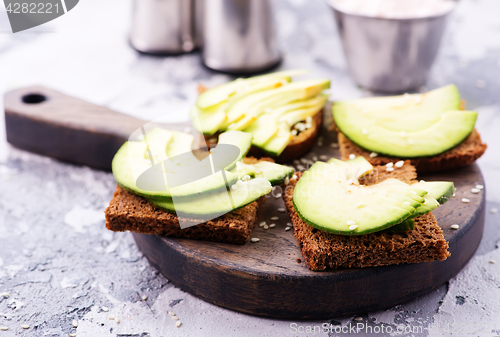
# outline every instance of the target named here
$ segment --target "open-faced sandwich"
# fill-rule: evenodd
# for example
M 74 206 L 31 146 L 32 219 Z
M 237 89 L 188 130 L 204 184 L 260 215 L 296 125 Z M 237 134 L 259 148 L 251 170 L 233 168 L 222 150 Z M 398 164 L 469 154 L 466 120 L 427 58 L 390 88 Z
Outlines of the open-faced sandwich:
M 486 144 L 482 143 L 479 133 L 474 127 L 477 115 L 475 111 L 465 111 L 463 102 L 455 85 L 450 85 L 422 94 L 406 94 L 401 96 L 368 98 L 335 102 L 332 108 L 334 121 L 338 130 L 338 141 L 343 161 L 353 156 L 363 156 L 374 165 L 382 165 L 402 159 L 409 159 L 419 173 L 443 171 L 468 165 L 480 157 L 486 151 Z
M 253 137 L 250 155 L 259 156 L 271 156 L 279 162 L 288 162 L 301 156 L 311 148 L 320 129 L 323 109 L 328 98 L 322 91 L 330 87 L 330 79 L 310 79 L 291 82 L 291 77 L 305 73 L 300 70 L 292 70 L 273 73 L 244 79 L 240 79 L 201 91 L 195 106 L 192 110 L 191 115 L 195 128 L 203 135 L 208 143 L 214 143 L 219 133 L 227 131 L 243 131 L 251 133 Z
M 407 161 L 400 161 L 388 166 L 373 166 L 362 157 L 358 157 L 344 162 L 334 158 L 327 163 L 318 161 L 304 173 L 296 173 L 290 181 L 283 196 L 302 254 L 309 269 L 318 271 L 330 268 L 355 268 L 443 260 L 449 257 L 448 244 L 445 240 L 441 229 L 431 211 L 449 199 L 454 192 L 454 185 L 450 182 L 417 182 L 415 168 Z
M 218 145 L 209 151 L 192 151 L 194 137 L 186 133 L 155 128 L 147 133 L 142 140 L 126 142 L 115 155 L 112 164 L 113 173 L 118 185 L 109 206 L 105 211 L 107 228 L 114 231 L 131 231 L 140 233 L 184 237 L 203 240 L 242 244 L 248 239 L 258 215 L 258 211 L 263 202 L 263 196 L 270 192 L 273 185 L 278 185 L 293 174 L 293 169 L 265 159 L 244 158 L 251 145 L 252 135 L 244 132 L 232 131 L 220 134 Z

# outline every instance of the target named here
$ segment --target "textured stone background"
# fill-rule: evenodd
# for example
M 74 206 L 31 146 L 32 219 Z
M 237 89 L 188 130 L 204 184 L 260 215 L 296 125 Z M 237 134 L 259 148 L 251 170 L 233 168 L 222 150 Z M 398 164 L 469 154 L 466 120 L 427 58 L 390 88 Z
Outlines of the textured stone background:
M 9 293 L 8 297 L 0 296 L 0 326 L 8 327 L 0 336 L 67 336 L 72 333 L 82 336 L 307 336 L 290 330 L 290 323 L 314 327 L 326 322 L 339 326 L 361 323 L 377 326 L 405 327 L 417 329 L 405 336 L 446 336 L 461 323 L 472 336 L 500 336 L 500 214 L 487 213 L 485 235 L 475 257 L 458 276 L 427 295 L 408 303 L 382 312 L 360 313 L 361 322 L 351 317 L 320 321 L 297 322 L 259 318 L 229 311 L 199 300 L 173 286 L 153 269 L 137 249 L 130 234 L 109 232 L 104 228 L 103 211 L 112 196 L 114 181 L 111 174 L 66 164 L 16 149 L 5 143 L 4 119 L 0 117 L 0 292 Z M 229 77 L 211 73 L 201 66 L 198 53 L 165 59 L 138 55 L 128 46 L 127 36 L 130 14 L 129 0 L 85 0 L 66 15 L 53 22 L 23 33 L 11 34 L 6 13 L 0 10 L 0 93 L 23 85 L 42 84 L 110 108 L 147 119 L 166 114 L 171 121 L 185 121 L 186 115 L 178 112 L 194 101 L 198 81 L 209 85 L 225 81 Z M 500 22 L 498 18 L 500 2 L 492 0 L 462 0 L 452 17 L 438 58 L 428 83 L 429 88 L 455 82 L 470 106 L 481 112 L 477 126 L 490 148 L 479 162 L 487 183 L 487 209 L 500 207 L 499 171 L 500 167 Z M 280 39 L 285 56 L 282 68 L 311 68 L 316 76 L 331 77 L 334 98 L 356 97 L 367 94 L 357 88 L 349 78 L 331 14 L 323 1 L 281 0 L 277 2 Z M 177 329 L 164 308 L 176 311 L 183 325 Z M 119 317 L 120 324 L 108 319 L 109 314 Z M 428 330 L 430 324 L 438 325 L 440 329 Z M 78 320 L 78 328 L 72 326 L 72 320 Z M 469 335 L 463 332 L 452 336 Z

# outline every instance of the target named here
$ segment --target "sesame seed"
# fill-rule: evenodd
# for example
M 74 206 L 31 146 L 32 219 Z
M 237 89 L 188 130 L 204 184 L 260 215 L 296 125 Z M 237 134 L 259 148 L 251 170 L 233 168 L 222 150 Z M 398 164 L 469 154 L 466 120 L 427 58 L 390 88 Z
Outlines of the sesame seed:
M 357 317 L 353 319 L 357 321 L 362 321 L 363 320 L 362 317 Z
M 328 160 L 328 156 L 324 155 L 320 155 L 319 158 L 319 159 L 323 161 L 327 161 Z
M 288 185 L 290 180 L 288 176 L 284 179 L 284 184 L 287 185 Z
M 409 145 L 415 144 L 414 143 L 412 139 L 408 139 L 407 141 Z
M 291 228 L 292 227 L 287 227 L 286 226 L 285 231 L 289 231 Z
M 292 179 L 297 179 L 297 175 L 295 173 L 292 177 Z
M 114 320 L 115 319 L 115 315 L 111 314 L 108 316 L 109 321 L 110 320 Z
M 268 225 L 264 225 L 263 227 L 265 230 L 269 229 L 269 226 Z
M 349 157 L 350 160 L 352 160 L 356 158 L 357 157 L 353 154 L 350 154 Z
M 491 208 L 490 211 L 491 214 L 495 214 L 498 213 L 498 208 Z
M 274 221 L 280 220 L 279 219 L 279 217 L 276 216 L 269 218 Z
M 245 175 L 244 177 L 243 175 L 242 181 L 247 181 L 251 180 L 251 177 L 249 175 Z
M 305 169 L 306 168 L 302 165 L 298 165 L 297 168 L 298 171 L 304 171 Z
M 101 308 L 102 311 L 107 312 L 109 311 L 109 308 L 104 306 Z
M 314 156 L 310 159 L 314 162 L 318 161 L 318 157 L 316 156 Z
M 391 172 L 395 170 L 394 169 L 393 167 L 387 167 L 386 170 L 387 172 Z
M 278 208 L 277 211 L 281 213 L 285 213 L 285 208 Z
M 262 226 L 266 225 L 266 222 L 264 221 L 260 223 L 259 226 L 260 227 L 264 227 Z
M 411 203 L 407 201 L 405 201 L 404 204 L 411 205 Z
M 407 133 L 405 131 L 401 131 L 400 134 L 400 135 L 402 138 L 406 138 L 407 137 Z
M 23 324 L 22 326 L 21 324 L 21 328 L 25 329 L 29 329 L 31 327 L 29 325 Z
M 332 143 L 329 145 L 333 148 L 338 148 L 339 147 L 338 143 Z
M 425 180 L 420 180 L 420 183 L 425 183 Z
M 467 198 L 462 198 L 461 202 L 462 201 L 464 203 L 468 203 L 471 201 Z
M 456 195 L 455 191 L 452 195 L 452 197 L 455 197 Z
M 399 168 L 403 167 L 404 163 L 405 162 L 401 160 L 401 161 L 396 162 L 394 166 L 398 168 Z
M 8 329 L 8 327 L 6 326 L 2 326 L 1 325 L 0 330 L 5 331 L 9 330 Z
M 306 123 L 311 123 L 312 121 L 312 117 L 310 116 L 309 115 L 306 119 Z
M 351 230 L 351 231 L 356 229 L 358 226 L 359 225 L 351 225 L 350 227 L 349 225 L 349 230 Z
M 269 225 L 269 228 L 273 228 L 276 227 L 276 224 L 273 223 Z
M 75 320 L 72 321 L 72 326 L 75 328 L 79 327 L 78 326 L 78 322 Z
M 148 297 L 147 295 L 143 295 L 142 298 L 143 301 L 145 301 L 149 298 Z
M 117 317 L 116 316 L 115 321 L 118 325 L 120 323 L 120 319 Z
M 255 171 L 257 174 L 260 174 L 262 171 L 258 169 Z
M 359 203 L 355 206 L 358 208 L 365 206 L 363 203 Z
M 484 185 L 478 184 L 474 187 L 480 190 L 484 189 Z
M 175 325 L 175 326 L 179 328 L 181 325 L 182 324 L 181 321 L 177 321 Z
M 489 261 L 490 264 L 495 264 L 496 262 L 496 261 L 492 259 L 490 260 Z
M 69 337 L 75 337 L 78 335 L 76 333 L 73 333 L 69 334 Z
M 476 194 L 480 193 L 481 190 L 476 188 L 472 188 L 471 191 L 471 193 Z
M 296 136 L 298 133 L 299 132 L 295 129 L 294 128 L 291 132 L 292 136 Z
M 3 298 L 8 298 L 10 295 L 10 293 L 6 292 L 2 292 L 1 294 L 0 292 L 0 296 L 5 297 Z
M 374 158 L 378 156 L 378 153 L 372 152 L 371 152 L 369 156 L 370 158 Z
M 363 128 L 362 131 L 363 134 L 366 135 L 368 134 L 368 130 L 367 130 Z
M 279 193 L 273 197 L 277 198 L 275 199 L 278 199 L 282 197 L 282 195 L 283 194 Z
M 168 314 L 171 316 L 175 316 L 175 313 L 173 311 L 169 311 Z
M 307 164 L 308 162 L 309 161 L 305 158 L 301 158 L 300 161 L 302 164 Z
M 259 242 L 261 240 L 258 238 L 252 238 L 250 241 L 253 243 Z
M 348 220 L 347 223 L 348 226 L 351 226 L 356 224 L 354 221 L 350 220 Z
M 450 228 L 455 230 L 459 229 L 459 225 L 458 224 L 454 224 L 450 226 Z
M 234 183 L 231 187 L 231 191 L 232 189 L 233 191 L 237 189 L 237 185 L 235 184 Z
M 386 167 L 393 167 L 394 163 L 390 162 L 386 164 Z
M 296 165 L 299 165 L 300 163 L 300 161 L 296 159 L 297 160 L 295 160 L 292 162 Z
M 477 81 L 476 79 L 475 85 L 478 89 L 482 89 L 486 87 L 486 81 L 479 79 Z
M 177 321 L 180 319 L 176 316 L 171 316 L 172 319 Z

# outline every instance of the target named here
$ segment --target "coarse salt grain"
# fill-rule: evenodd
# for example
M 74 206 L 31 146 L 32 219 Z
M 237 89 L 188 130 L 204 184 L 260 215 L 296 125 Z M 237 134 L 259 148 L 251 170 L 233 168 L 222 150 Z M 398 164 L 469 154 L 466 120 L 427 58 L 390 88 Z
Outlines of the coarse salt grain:
M 459 225 L 458 224 L 454 224 L 449 227 L 452 229 L 456 229 L 454 230 L 459 229 Z
M 471 193 L 476 194 L 480 193 L 481 190 L 476 188 L 472 188 L 471 191 Z
M 351 231 L 356 229 L 358 226 L 359 225 L 351 225 L 350 227 L 349 225 L 349 230 L 351 230 Z
M 328 156 L 324 155 L 320 155 L 319 158 L 319 159 L 323 161 L 327 161 L 328 160 Z
M 248 175 L 244 175 L 246 176 L 243 176 L 242 181 L 248 181 L 252 178 Z
M 149 298 L 148 297 L 147 295 L 143 295 L 142 298 L 143 301 L 145 301 Z
M 292 179 L 297 179 L 297 175 L 294 174 L 292 177 Z
M 425 183 L 425 180 L 420 180 L 421 183 Z
M 253 243 L 259 242 L 261 240 L 258 238 L 252 238 L 250 241 Z
M 350 154 L 349 157 L 350 160 L 352 160 L 356 158 L 357 157 L 353 154 Z
M 464 203 L 468 203 L 471 201 L 467 198 L 463 198 L 460 200 Z
M 403 167 L 404 163 L 404 161 L 399 161 L 394 164 L 395 167 L 399 168 Z
M 387 167 L 386 170 L 387 172 L 391 172 L 395 170 L 394 169 L 393 167 Z

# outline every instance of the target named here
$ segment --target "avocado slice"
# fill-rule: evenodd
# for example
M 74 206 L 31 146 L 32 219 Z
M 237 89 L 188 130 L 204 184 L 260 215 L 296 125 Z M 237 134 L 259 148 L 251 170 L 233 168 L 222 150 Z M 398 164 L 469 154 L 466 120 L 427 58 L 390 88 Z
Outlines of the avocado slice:
M 224 169 L 229 170 L 235 166 L 236 162 L 240 161 L 245 157 L 249 150 L 251 146 L 252 142 L 252 134 L 247 132 L 235 131 L 229 131 L 220 134 L 219 137 L 218 144 L 216 145 L 222 144 L 227 144 L 236 146 L 239 150 L 239 155 Z M 217 145 L 216 148 L 211 150 L 211 154 L 212 153 L 217 150 Z
M 203 195 L 171 200 L 166 199 L 148 198 L 148 201 L 158 208 L 166 210 L 170 212 L 175 212 L 179 217 L 190 218 L 203 218 L 203 216 L 210 216 L 211 218 L 215 215 L 221 215 L 240 208 L 256 200 L 262 196 L 270 192 L 272 188 L 271 184 L 265 178 L 258 178 L 248 181 L 235 184 L 236 188 L 208 193 Z
M 291 112 L 295 110 L 311 108 L 316 108 L 318 112 L 327 102 L 328 96 L 323 94 L 317 96 L 309 99 L 294 101 L 288 104 L 272 109 L 270 113 L 278 117 L 280 117 L 286 113 Z
M 263 114 L 257 118 L 254 122 L 243 131 L 252 133 L 253 137 L 252 144 L 256 146 L 261 147 L 265 143 L 279 131 L 278 123 L 278 119 L 274 115 L 270 114 Z
M 292 137 L 291 131 L 289 126 L 285 123 L 278 123 L 278 132 L 259 148 L 274 156 L 279 156 L 289 144 Z
M 354 184 L 348 179 L 345 168 L 340 165 L 334 165 L 321 162 L 316 162 L 310 169 L 303 174 L 294 189 L 293 201 L 296 211 L 305 222 L 319 229 L 336 234 L 349 235 L 360 235 L 379 231 L 400 223 L 409 218 L 424 201 L 423 197 L 427 192 L 394 179 L 387 179 L 378 184 L 367 186 L 362 186 Z M 349 229 L 350 225 L 356 225 L 356 228 Z
M 282 184 L 285 180 L 288 176 L 288 178 L 292 177 L 294 173 L 294 169 L 288 166 L 278 164 L 270 162 L 265 161 L 261 161 L 251 165 L 256 169 L 255 178 L 263 178 L 269 181 L 273 187 Z
M 235 80 L 215 87 L 206 91 L 199 95 L 197 102 L 197 106 L 201 109 L 206 109 L 212 107 L 225 101 L 239 91 L 244 90 L 246 87 L 260 83 L 271 81 L 278 79 L 284 79 L 289 81 L 291 77 L 301 75 L 308 72 L 304 70 L 287 70 L 253 77 L 246 79 L 239 78 Z
M 329 165 L 330 164 L 341 166 L 347 168 L 347 179 L 359 179 L 364 176 L 373 172 L 373 166 L 362 156 L 358 156 L 352 159 L 346 161 L 342 161 L 338 159 L 333 158 L 328 161 Z
M 438 181 L 426 182 L 422 181 L 417 183 L 411 184 L 411 186 L 417 188 L 422 189 L 427 191 L 429 197 L 433 198 L 439 202 L 439 204 L 443 204 L 449 200 L 454 193 L 455 189 L 453 182 Z
M 227 115 L 225 113 L 223 108 L 219 106 L 203 111 L 196 106 L 193 106 L 190 113 L 190 119 L 192 120 L 194 128 L 199 132 L 205 135 L 212 135 L 216 133 L 227 119 Z M 225 105 L 225 103 L 221 103 L 221 105 Z

